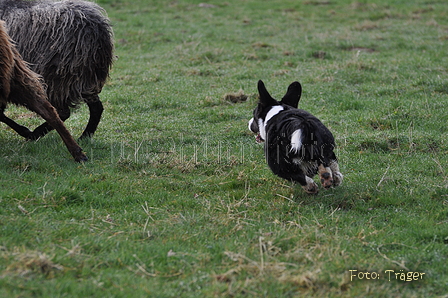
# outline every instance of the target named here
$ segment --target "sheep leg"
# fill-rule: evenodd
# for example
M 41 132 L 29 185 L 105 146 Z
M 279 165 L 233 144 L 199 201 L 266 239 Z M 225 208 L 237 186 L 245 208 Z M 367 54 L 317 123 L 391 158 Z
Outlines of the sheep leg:
M 17 123 L 11 119 L 7 117 L 4 113 L 5 107 L 1 107 L 0 110 L 0 122 L 2 122 L 6 124 L 23 137 L 28 139 L 32 139 L 32 133 L 28 128 Z
M 85 129 L 80 138 L 81 139 L 88 138 L 92 137 L 96 130 L 101 119 L 102 114 L 104 109 L 102 104 L 98 95 L 92 95 L 88 96 L 84 96 L 84 99 L 87 104 L 89 108 L 90 114 L 89 121 Z
M 53 127 L 58 132 L 65 144 L 67 148 L 77 162 L 82 162 L 87 161 L 88 158 L 86 156 L 82 151 L 82 150 L 73 138 L 56 111 L 56 110 L 47 100 L 37 101 L 29 103 L 28 108 L 38 114 L 47 121 L 47 123 Z
M 49 132 L 55 128 L 50 124 L 48 120 L 44 118 L 44 119 L 48 121 L 44 123 L 39 126 L 34 130 L 29 138 L 29 139 L 34 140 L 36 140 L 44 136 Z M 67 108 L 58 111 L 58 118 L 63 122 L 70 117 L 70 110 Z
M 13 120 L 7 117 L 4 113 L 4 109 L 0 110 L 0 122 L 2 122 L 6 124 L 20 135 L 25 138 L 33 141 L 39 139 L 39 138 L 44 136 L 50 131 L 54 129 L 51 125 L 46 122 L 41 125 L 38 127 L 33 131 L 29 130 L 28 128 L 24 126 L 19 124 Z

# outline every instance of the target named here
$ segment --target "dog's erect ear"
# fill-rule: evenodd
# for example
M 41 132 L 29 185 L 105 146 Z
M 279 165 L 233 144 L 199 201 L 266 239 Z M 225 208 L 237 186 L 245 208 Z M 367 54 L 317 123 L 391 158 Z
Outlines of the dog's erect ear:
M 282 98 L 281 103 L 288 105 L 295 108 L 298 108 L 298 104 L 301 96 L 302 91 L 302 87 L 300 83 L 296 81 L 289 85 L 288 89 L 284 97 Z
M 263 82 L 264 81 L 259 80 L 258 83 L 258 89 L 260 100 L 260 104 L 264 105 L 265 106 L 271 106 L 278 105 L 278 102 L 273 98 L 272 97 L 267 90 Z

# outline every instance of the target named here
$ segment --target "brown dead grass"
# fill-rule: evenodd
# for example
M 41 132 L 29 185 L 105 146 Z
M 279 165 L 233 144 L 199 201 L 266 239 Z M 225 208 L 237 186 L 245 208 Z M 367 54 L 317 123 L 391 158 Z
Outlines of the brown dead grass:
M 229 102 L 236 103 L 241 103 L 247 101 L 248 97 L 248 94 L 247 96 L 241 88 L 238 92 L 232 93 L 228 93 L 224 95 L 224 100 Z
M 5 249 L 3 250 L 2 255 L 3 258 L 11 258 L 12 261 L 3 272 L 2 276 L 6 276 L 29 277 L 36 275 L 42 275 L 48 278 L 53 278 L 56 274 L 64 269 L 63 266 L 52 261 L 53 257 L 41 252 L 37 251 L 25 250 L 16 248 L 11 252 Z

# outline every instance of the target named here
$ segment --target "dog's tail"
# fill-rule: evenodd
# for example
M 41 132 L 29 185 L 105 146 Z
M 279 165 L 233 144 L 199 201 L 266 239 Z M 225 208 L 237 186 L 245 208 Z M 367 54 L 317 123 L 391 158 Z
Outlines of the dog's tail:
M 301 118 L 300 121 L 291 121 L 288 128 L 291 139 L 291 150 L 301 159 L 309 161 L 313 160 L 318 161 L 328 167 L 329 161 L 336 158 L 333 152 L 335 145 L 334 138 L 331 132 L 316 118 L 307 116 L 295 115 L 297 117 Z

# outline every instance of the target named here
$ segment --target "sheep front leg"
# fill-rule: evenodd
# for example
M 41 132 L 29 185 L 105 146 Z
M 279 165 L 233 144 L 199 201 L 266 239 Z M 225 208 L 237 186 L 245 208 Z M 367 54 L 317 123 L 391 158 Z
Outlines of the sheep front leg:
M 92 137 L 96 130 L 101 119 L 102 114 L 104 109 L 102 104 L 98 95 L 90 95 L 88 96 L 83 96 L 85 101 L 88 105 L 90 114 L 88 123 L 85 129 L 80 138 L 81 139 L 88 138 Z

